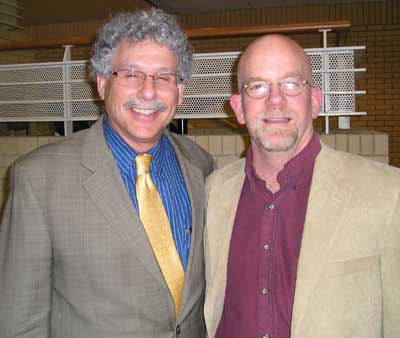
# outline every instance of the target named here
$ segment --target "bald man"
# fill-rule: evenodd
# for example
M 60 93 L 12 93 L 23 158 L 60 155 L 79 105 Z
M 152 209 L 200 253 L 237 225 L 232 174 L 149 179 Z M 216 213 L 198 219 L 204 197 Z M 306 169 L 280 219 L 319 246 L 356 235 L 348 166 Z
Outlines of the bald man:
M 251 144 L 244 158 L 215 172 L 207 180 L 206 189 L 208 197 L 205 234 L 206 286 L 205 319 L 209 338 L 357 338 L 400 338 L 400 171 L 396 168 L 331 149 L 322 143 L 314 130 L 312 122 L 318 115 L 322 97 L 320 89 L 314 87 L 309 60 L 300 46 L 289 38 L 278 35 L 268 35 L 255 40 L 242 54 L 238 67 L 239 93 L 232 96 L 230 102 L 239 123 L 246 125 L 251 139 Z

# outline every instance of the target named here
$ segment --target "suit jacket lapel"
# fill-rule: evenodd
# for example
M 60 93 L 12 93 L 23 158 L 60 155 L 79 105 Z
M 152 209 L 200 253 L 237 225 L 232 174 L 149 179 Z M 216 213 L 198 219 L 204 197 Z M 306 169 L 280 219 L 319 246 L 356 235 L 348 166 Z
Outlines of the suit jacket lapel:
M 102 123 L 102 118 L 88 132 L 85 139 L 82 150 L 82 164 L 94 173 L 84 181 L 85 188 L 95 204 L 107 219 L 108 223 L 119 236 L 128 248 L 163 287 L 167 289 L 166 285 L 153 253 L 146 234 L 129 196 L 113 157 L 105 141 Z
M 182 298 L 181 317 L 185 314 L 186 310 L 191 308 L 193 304 L 189 304 L 189 300 L 191 299 L 195 301 L 197 298 L 192 296 L 192 289 L 196 287 L 197 281 L 190 280 L 190 277 L 194 275 L 193 271 L 197 269 L 197 264 L 203 264 L 201 258 L 196 255 L 201 252 L 203 232 L 204 222 L 204 179 L 202 171 L 190 162 L 191 156 L 186 151 L 169 132 L 165 133 L 174 148 L 186 186 L 192 209 L 192 224 L 191 241 L 188 265 L 185 274 L 185 283 Z
M 296 338 L 302 323 L 307 314 L 307 308 L 312 305 L 310 299 L 328 257 L 329 250 L 336 235 L 336 232 L 340 223 L 340 216 L 345 208 L 350 196 L 350 193 L 346 186 L 340 186 L 340 178 L 342 171 L 343 164 L 330 149 L 322 144 L 322 149 L 316 160 L 308 204 L 299 260 L 298 264 L 296 285 L 292 319 L 291 329 L 291 336 Z
M 214 184 L 209 192 L 208 200 L 214 203 L 207 207 L 206 232 L 205 244 L 206 258 L 210 256 L 206 270 L 206 289 L 205 318 L 207 325 L 207 329 L 210 337 L 214 337 L 219 322 L 222 314 L 224 303 L 227 278 L 227 269 L 231 237 L 238 204 L 245 176 L 244 169 L 245 160 L 243 158 L 240 163 L 231 168 L 231 170 L 222 174 L 218 179 L 218 183 Z M 207 286 L 212 284 L 212 289 Z

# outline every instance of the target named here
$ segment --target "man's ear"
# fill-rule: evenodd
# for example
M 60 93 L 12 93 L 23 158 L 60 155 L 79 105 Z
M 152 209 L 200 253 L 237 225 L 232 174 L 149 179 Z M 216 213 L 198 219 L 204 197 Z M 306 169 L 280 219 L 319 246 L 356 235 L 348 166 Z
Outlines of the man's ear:
M 312 113 L 312 117 L 313 119 L 317 118 L 319 114 L 321 109 L 322 97 L 322 90 L 321 92 L 320 88 L 316 88 L 312 87 L 311 90 L 311 95 Z
M 183 83 L 179 83 L 177 86 L 178 92 L 177 105 L 180 106 L 182 104 L 183 100 L 183 94 L 185 85 Z
M 102 100 L 104 100 L 105 94 L 105 90 L 107 82 L 107 78 L 97 75 L 96 80 L 97 78 L 97 88 L 99 96 Z
M 234 94 L 236 95 L 232 95 L 230 99 L 230 104 L 236 116 L 238 123 L 244 125 L 245 123 L 245 121 L 243 113 L 242 98 L 240 94 Z

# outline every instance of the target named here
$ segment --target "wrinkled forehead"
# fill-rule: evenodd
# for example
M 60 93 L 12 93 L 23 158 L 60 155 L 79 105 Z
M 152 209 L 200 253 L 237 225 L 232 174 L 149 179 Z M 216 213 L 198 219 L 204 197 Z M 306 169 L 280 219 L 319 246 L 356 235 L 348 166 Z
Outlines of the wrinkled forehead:
M 299 76 L 309 81 L 312 80 L 310 63 L 302 48 L 293 41 L 286 38 L 273 38 L 269 39 L 260 39 L 248 47 L 241 56 L 238 66 L 238 78 L 240 85 L 251 79 L 258 78 L 264 78 L 272 81 L 276 81 L 288 76 Z
M 152 39 L 148 39 L 137 41 L 133 41 L 125 39 L 120 41 L 115 50 L 113 58 L 113 67 L 117 66 L 127 68 L 147 67 L 160 68 L 164 68 L 170 70 L 175 70 L 177 67 L 177 58 L 176 53 L 164 45 L 159 43 Z

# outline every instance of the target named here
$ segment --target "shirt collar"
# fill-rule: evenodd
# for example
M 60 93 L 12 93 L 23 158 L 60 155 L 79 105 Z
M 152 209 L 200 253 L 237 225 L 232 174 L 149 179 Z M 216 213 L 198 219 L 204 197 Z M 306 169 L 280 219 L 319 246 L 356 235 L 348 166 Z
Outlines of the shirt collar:
M 108 145 L 113 154 L 117 164 L 119 168 L 123 174 L 127 174 L 132 166 L 135 167 L 135 158 L 139 153 L 128 145 L 121 137 L 111 126 L 107 120 L 105 120 L 103 126 L 106 139 Z M 159 142 L 153 148 L 146 152 L 147 153 L 152 155 L 152 160 L 150 168 L 150 171 L 154 173 L 161 173 L 163 166 L 169 141 L 168 141 L 167 137 L 163 134 Z
M 286 163 L 283 168 L 279 173 L 277 179 L 280 185 L 281 189 L 283 189 L 289 185 L 293 185 L 300 187 L 302 182 L 301 179 L 305 173 L 312 169 L 314 165 L 316 157 L 320 151 L 321 147 L 320 141 L 318 136 L 315 132 L 311 139 L 304 149 Z M 251 187 L 258 182 L 262 181 L 264 186 L 266 184 L 262 179 L 258 177 L 253 166 L 253 152 L 250 146 L 246 154 L 246 162 L 245 171 L 250 183 Z
M 303 177 L 306 172 L 312 171 L 316 158 L 321 149 L 321 146 L 319 138 L 315 132 L 311 139 L 304 149 L 298 154 L 286 163 L 283 170 L 278 174 L 278 180 L 279 184 L 283 187 L 292 184 L 301 187 L 302 182 L 301 178 Z

